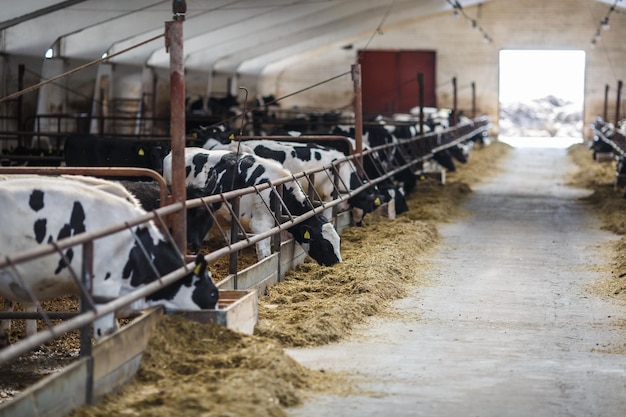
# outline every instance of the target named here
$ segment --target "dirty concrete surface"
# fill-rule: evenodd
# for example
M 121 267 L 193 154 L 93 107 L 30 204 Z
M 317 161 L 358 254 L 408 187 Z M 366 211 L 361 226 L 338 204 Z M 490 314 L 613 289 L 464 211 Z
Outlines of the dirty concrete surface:
M 489 417 L 518 416 L 626 416 L 626 357 L 623 353 L 626 336 L 617 324 L 626 317 L 624 306 L 591 293 L 586 286 L 603 275 L 602 266 L 610 262 L 609 245 L 616 237 L 599 229 L 598 220 L 577 199 L 590 192 L 566 186 L 566 173 L 574 168 L 569 162 L 564 148 L 516 147 L 511 153 L 503 173 L 473 188 L 474 192 L 465 205 L 469 215 L 440 227 L 443 242 L 432 259 L 432 267 L 428 272 L 433 285 L 411 289 L 411 296 L 395 302 L 392 317 L 374 317 L 343 342 L 317 348 L 289 349 L 287 353 L 309 368 L 348 374 L 352 386 L 348 393 L 310 394 L 302 406 L 287 409 L 291 417 L 344 416 L 472 416 Z

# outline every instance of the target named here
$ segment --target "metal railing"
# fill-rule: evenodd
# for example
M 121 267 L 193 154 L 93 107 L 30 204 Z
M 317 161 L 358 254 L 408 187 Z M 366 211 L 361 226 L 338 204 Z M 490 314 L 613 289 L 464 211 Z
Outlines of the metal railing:
M 365 151 L 361 154 L 353 154 L 317 169 L 294 174 L 275 181 L 187 201 L 185 205 L 178 203 L 168 205 L 120 224 L 70 237 L 25 251 L 5 256 L 0 262 L 0 269 L 10 268 L 16 271 L 15 265 L 55 253 L 60 254 L 69 247 L 82 245 L 84 254 L 82 271 L 73 271 L 77 285 L 81 290 L 83 311 L 66 321 L 52 326 L 49 315 L 39 309 L 38 315 L 47 323 L 48 328 L 0 350 L 0 365 L 72 330 L 81 329 L 82 335 L 81 352 L 88 354 L 91 342 L 89 337 L 90 325 L 95 319 L 114 312 L 184 277 L 193 267 L 193 263 L 187 263 L 182 267 L 148 284 L 105 304 L 95 304 L 86 288 L 90 288 L 88 267 L 93 259 L 93 242 L 100 238 L 131 229 L 132 227 L 152 221 L 158 225 L 168 240 L 173 241 L 167 227 L 167 217 L 179 211 L 204 205 L 215 219 L 217 214 L 211 205 L 218 203 L 225 205 L 232 218 L 231 239 L 223 247 L 205 255 L 206 262 L 210 263 L 225 255 L 236 256 L 236 252 L 271 237 L 280 236 L 280 232 L 298 224 L 313 216 L 340 204 L 350 197 L 357 194 L 405 169 L 411 169 L 418 162 L 427 160 L 436 152 L 461 143 L 488 129 L 490 124 L 486 118 L 474 120 L 471 124 L 461 125 L 439 132 L 379 146 Z M 362 172 L 361 158 L 377 158 L 381 152 L 396 152 L 402 156 L 393 160 L 379 176 L 367 179 L 360 187 L 353 189 L 335 179 L 335 199 L 323 202 L 315 190 L 313 179 L 314 174 L 324 172 L 330 177 L 336 177 L 338 163 L 352 162 L 355 170 Z M 247 194 L 257 194 L 265 203 L 268 210 L 274 217 L 275 227 L 253 236 L 237 233 L 244 228 L 238 219 L 238 199 Z M 292 183 L 299 187 L 306 183 L 311 210 L 301 215 L 290 214 L 282 197 L 281 187 L 286 183 Z M 83 168 L 68 169 L 46 168 L 39 172 L 46 175 L 69 173 L 88 174 Z M 276 204 L 272 207 L 259 194 L 268 188 L 275 197 Z M 113 175 L 122 175 L 123 168 L 103 168 Z M 0 173 L 24 173 L 23 169 L 5 168 Z M 35 317 L 22 313 L 12 316 L 8 313 L 3 313 L 0 318 L 15 317 Z M 39 303 L 35 297 L 31 297 L 34 303 Z

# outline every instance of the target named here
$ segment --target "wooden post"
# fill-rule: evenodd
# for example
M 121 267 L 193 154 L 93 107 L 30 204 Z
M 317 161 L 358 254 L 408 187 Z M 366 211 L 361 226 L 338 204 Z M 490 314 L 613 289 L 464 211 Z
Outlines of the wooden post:
M 174 203 L 180 202 L 185 206 L 186 200 L 186 182 L 184 154 L 185 150 L 185 105 L 184 101 L 185 89 L 183 47 L 183 29 L 184 15 L 180 16 L 174 9 L 175 16 L 173 21 L 166 22 L 166 46 L 170 54 L 170 87 L 171 121 L 170 131 L 171 139 L 172 165 L 172 199 Z M 172 232 L 175 242 L 184 255 L 186 251 L 186 210 L 182 210 L 172 215 Z

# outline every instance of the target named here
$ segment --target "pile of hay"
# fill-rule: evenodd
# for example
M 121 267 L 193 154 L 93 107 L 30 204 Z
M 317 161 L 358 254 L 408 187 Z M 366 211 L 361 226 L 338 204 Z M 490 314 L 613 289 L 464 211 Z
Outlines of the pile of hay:
M 285 416 L 284 408 L 298 404 L 305 390 L 345 391 L 346 380 L 339 375 L 305 369 L 283 353 L 282 347 L 319 345 L 338 340 L 348 334 L 355 324 L 372 315 L 384 313 L 388 303 L 405 295 L 409 285 L 426 285 L 428 281 L 428 259 L 438 240 L 436 223 L 460 214 L 459 205 L 470 192 L 469 186 L 459 181 L 465 179 L 465 171 L 480 165 L 474 181 L 496 171 L 497 161 L 509 148 L 506 144 L 497 142 L 474 152 L 468 165 L 459 166 L 458 172 L 443 185 L 427 180 L 420 182 L 409 201 L 410 211 L 393 220 L 375 215 L 366 216 L 364 226 L 347 228 L 341 234 L 343 263 L 323 268 L 312 262 L 306 262 L 288 273 L 284 281 L 268 288 L 267 294 L 259 298 L 259 320 L 254 336 L 241 335 L 220 327 L 196 323 L 177 317 L 165 317 L 157 328 L 144 357 L 137 378 L 116 395 L 109 396 L 96 406 L 83 408 L 74 412 L 72 417 L 137 415 L 146 416 Z
M 569 148 L 568 153 L 579 169 L 570 179 L 570 183 L 575 186 L 591 189 L 593 193 L 588 197 L 582 199 L 600 216 L 604 229 L 611 231 L 622 236 L 626 234 L 626 201 L 623 197 L 623 190 L 618 190 L 614 187 L 615 177 L 615 161 L 600 162 L 593 160 L 592 153 L 587 146 L 580 144 Z M 600 293 L 626 301 L 626 235 L 614 246 L 614 260 L 610 268 L 610 273 L 607 278 L 593 288 Z

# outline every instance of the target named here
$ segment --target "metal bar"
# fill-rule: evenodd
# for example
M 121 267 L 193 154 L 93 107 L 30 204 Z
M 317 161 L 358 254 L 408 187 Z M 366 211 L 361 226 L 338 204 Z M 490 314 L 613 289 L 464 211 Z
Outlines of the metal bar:
M 186 202 L 185 139 L 185 85 L 183 39 L 183 26 L 184 18 L 172 21 L 166 22 L 166 48 L 170 54 L 170 87 L 171 121 L 170 127 L 172 162 L 172 185 L 171 183 L 173 201 L 185 206 Z M 176 244 L 182 253 L 186 253 L 186 210 L 182 210 L 174 215 L 172 219 L 173 234 Z

